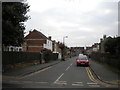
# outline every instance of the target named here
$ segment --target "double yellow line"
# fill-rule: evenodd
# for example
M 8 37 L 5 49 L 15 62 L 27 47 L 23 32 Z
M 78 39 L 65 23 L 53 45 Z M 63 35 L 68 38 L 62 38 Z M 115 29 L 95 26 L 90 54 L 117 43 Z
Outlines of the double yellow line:
M 94 76 L 89 67 L 84 68 L 86 69 L 89 79 L 94 82 L 105 86 L 108 87 L 113 87 L 117 88 L 120 87 L 120 86 L 116 85 L 113 85 L 106 83 L 103 82 L 94 78 Z

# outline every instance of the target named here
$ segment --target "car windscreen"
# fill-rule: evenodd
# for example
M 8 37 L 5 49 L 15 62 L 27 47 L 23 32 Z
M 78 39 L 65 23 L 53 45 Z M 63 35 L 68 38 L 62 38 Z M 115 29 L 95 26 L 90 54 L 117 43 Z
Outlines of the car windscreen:
M 88 58 L 86 57 L 79 57 L 80 60 L 88 60 Z

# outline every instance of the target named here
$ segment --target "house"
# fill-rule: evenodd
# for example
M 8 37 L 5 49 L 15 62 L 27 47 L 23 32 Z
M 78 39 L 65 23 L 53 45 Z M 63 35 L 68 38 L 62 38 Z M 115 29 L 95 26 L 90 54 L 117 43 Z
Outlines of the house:
M 94 43 L 94 45 L 92 45 L 92 51 L 95 52 L 99 51 L 99 43 Z
M 19 52 L 24 50 L 23 49 L 21 46 L 3 46 L 3 51 L 8 51 L 13 52 L 11 51 L 15 52 Z
M 53 44 L 53 52 L 56 53 L 61 53 L 61 50 L 59 46 L 60 43 L 55 41 L 54 39 Z
M 84 47 L 71 47 L 72 55 L 74 53 L 76 55 L 80 55 L 78 54 L 83 53 L 84 49 Z
M 53 44 L 53 53 L 58 53 L 58 59 L 61 59 L 62 58 L 61 54 L 62 56 L 61 51 L 61 50 L 59 46 L 60 44 L 60 42 L 56 42 L 54 39 Z
M 103 38 L 100 39 L 100 51 L 101 53 L 105 53 L 104 43 L 105 43 L 107 38 L 106 35 L 103 35 Z
M 38 31 L 34 29 L 34 30 L 29 32 L 29 33 L 25 38 L 25 42 L 23 46 L 24 51 L 27 52 L 41 52 L 41 50 L 45 48 L 52 51 L 52 44 L 51 35 L 50 37 L 46 37 L 45 35 Z

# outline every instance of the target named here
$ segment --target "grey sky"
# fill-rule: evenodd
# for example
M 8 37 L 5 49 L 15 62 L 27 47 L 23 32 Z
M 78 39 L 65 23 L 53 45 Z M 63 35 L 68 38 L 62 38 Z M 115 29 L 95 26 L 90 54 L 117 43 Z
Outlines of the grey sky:
M 69 37 L 65 39 L 65 44 L 68 46 L 88 46 L 93 44 L 94 43 L 98 43 L 104 34 L 105 34 L 108 36 L 114 36 L 118 35 L 118 1 L 120 0 L 27 0 L 28 4 L 32 7 L 30 7 L 30 12 L 27 14 L 31 16 L 31 19 L 26 22 L 26 28 L 25 32 L 28 32 L 25 34 L 28 34 L 29 30 L 31 30 L 35 29 L 39 30 L 44 34 L 47 36 L 52 36 L 52 40 L 60 41 L 63 42 L 63 38 L 64 36 L 68 36 Z

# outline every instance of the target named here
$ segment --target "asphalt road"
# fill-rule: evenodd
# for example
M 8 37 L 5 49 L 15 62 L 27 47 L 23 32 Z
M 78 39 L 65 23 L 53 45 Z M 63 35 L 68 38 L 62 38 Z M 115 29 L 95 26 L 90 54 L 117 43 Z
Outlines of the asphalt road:
M 27 75 L 23 77 L 19 78 L 15 80 L 8 81 L 7 83 L 3 83 L 3 88 L 9 87 L 10 88 L 109 88 L 113 87 L 114 89 L 114 86 L 110 85 L 100 81 L 101 80 L 98 80 L 92 71 L 88 65 L 88 67 L 84 66 L 79 66 L 77 67 L 75 62 L 76 58 L 75 56 L 74 58 L 68 59 L 70 60 L 63 61 L 57 64 L 43 69 L 33 73 Z

